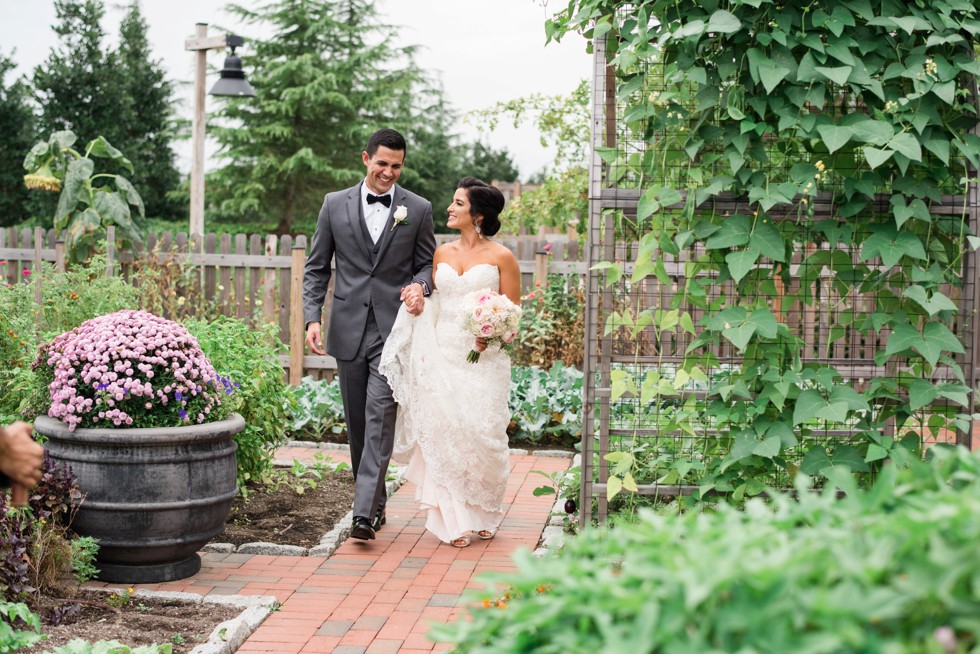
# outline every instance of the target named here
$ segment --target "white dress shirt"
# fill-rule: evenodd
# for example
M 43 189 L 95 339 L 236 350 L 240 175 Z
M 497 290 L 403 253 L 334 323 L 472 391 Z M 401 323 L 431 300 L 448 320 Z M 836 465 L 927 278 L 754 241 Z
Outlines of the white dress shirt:
M 361 196 L 363 213 L 366 225 L 374 243 L 376 244 L 380 238 L 387 221 L 388 216 L 390 212 L 390 208 L 379 202 L 368 204 L 367 198 L 368 194 L 377 195 L 370 191 L 366 184 L 362 182 L 361 187 Z M 391 196 L 393 202 L 393 190 L 394 186 L 386 193 L 381 195 Z

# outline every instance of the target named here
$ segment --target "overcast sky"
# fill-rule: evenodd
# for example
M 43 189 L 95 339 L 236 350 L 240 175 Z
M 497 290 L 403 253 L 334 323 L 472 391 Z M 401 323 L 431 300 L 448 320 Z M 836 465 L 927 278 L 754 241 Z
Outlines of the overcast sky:
M 585 40 L 576 36 L 546 46 L 543 25 L 547 15 L 565 7 L 563 0 L 551 0 L 551 5 L 541 6 L 548 0 L 378 0 L 382 20 L 398 28 L 402 45 L 421 45 L 418 63 L 441 79 L 448 99 L 460 114 L 533 93 L 567 94 L 591 73 L 591 57 L 585 53 Z M 181 114 L 190 119 L 194 53 L 184 51 L 184 41 L 193 34 L 197 22 L 209 23 L 212 34 L 223 28 L 247 35 L 249 27 L 236 26 L 233 18 L 224 11 L 226 0 L 141 0 L 142 12 L 148 24 L 153 59 L 162 61 L 172 80 L 183 84 L 178 90 Z M 0 0 L 0 54 L 13 57 L 20 73 L 28 74 L 46 59 L 57 38 L 51 28 L 56 19 L 52 0 Z M 549 163 L 552 153 L 539 145 L 536 130 L 501 127 L 491 133 L 479 133 L 474 126 L 460 123 L 458 132 L 468 140 L 480 139 L 494 148 L 507 148 L 525 179 Z M 107 1 L 105 31 L 114 45 L 125 2 Z M 181 170 L 189 170 L 189 142 L 176 144 Z M 225 53 L 208 51 L 208 64 L 219 69 Z M 239 4 L 255 8 L 263 3 L 258 0 L 239 0 Z M 239 51 L 248 69 L 248 44 Z M 207 88 L 217 80 L 216 74 L 208 77 Z

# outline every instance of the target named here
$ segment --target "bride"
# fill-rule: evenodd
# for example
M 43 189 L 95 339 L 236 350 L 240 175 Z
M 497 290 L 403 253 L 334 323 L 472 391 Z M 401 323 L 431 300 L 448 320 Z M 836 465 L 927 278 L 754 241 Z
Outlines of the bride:
M 472 177 L 461 179 L 448 210 L 448 226 L 460 231 L 460 238 L 436 248 L 433 263 L 434 291 L 419 316 L 413 316 L 407 308 L 422 297 L 406 297 L 384 349 L 379 369 L 387 378 L 399 405 L 393 459 L 408 465 L 405 477 L 417 485 L 416 499 L 427 514 L 426 528 L 443 541 L 457 547 L 469 546 L 472 532 L 482 539 L 492 539 L 504 516 L 502 502 L 509 472 L 507 427 L 509 419 L 510 360 L 506 353 L 463 330 L 468 294 L 489 288 L 520 304 L 520 273 L 518 263 L 509 249 L 488 239 L 500 229 L 499 215 L 505 204 L 500 190 Z M 478 362 L 468 363 L 467 354 L 474 349 L 482 352 Z

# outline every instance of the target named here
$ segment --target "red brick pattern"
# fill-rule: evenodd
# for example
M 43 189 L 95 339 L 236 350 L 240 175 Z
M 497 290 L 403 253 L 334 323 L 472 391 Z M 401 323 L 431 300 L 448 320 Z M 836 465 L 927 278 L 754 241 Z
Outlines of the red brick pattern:
M 237 651 L 244 653 L 309 654 L 326 652 L 376 654 L 445 651 L 449 647 L 431 642 L 426 635 L 431 623 L 455 620 L 459 607 L 472 600 L 463 592 L 484 587 L 476 578 L 484 572 L 512 570 L 511 554 L 520 548 L 535 548 L 555 500 L 553 496 L 534 497 L 532 491 L 546 481 L 532 469 L 550 473 L 566 469 L 570 459 L 532 456 L 511 456 L 512 471 L 505 498 L 509 510 L 496 537 L 486 542 L 475 538 L 468 548 L 458 549 L 442 543 L 424 529 L 424 515 L 418 511 L 414 501 L 415 485 L 405 484 L 388 500 L 387 523 L 372 541 L 347 540 L 330 558 L 204 553 L 202 571 L 192 578 L 170 583 L 139 586 L 146 589 L 190 592 L 202 594 L 274 595 L 282 604 Z M 319 450 L 308 448 L 286 448 L 278 457 L 311 460 Z M 343 451 L 325 451 L 334 460 L 346 459 Z

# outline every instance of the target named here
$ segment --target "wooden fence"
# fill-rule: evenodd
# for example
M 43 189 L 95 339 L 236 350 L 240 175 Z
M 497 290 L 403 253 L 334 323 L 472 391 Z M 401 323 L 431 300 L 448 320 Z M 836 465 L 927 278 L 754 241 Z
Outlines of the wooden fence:
M 302 313 L 301 295 L 303 272 L 310 239 L 305 235 L 207 235 L 202 239 L 189 239 L 186 234 L 166 232 L 147 236 L 145 243 L 133 250 L 116 250 L 114 228 L 109 228 L 105 275 L 128 277 L 140 263 L 150 261 L 157 265 L 169 263 L 199 272 L 191 292 L 200 294 L 203 301 L 214 305 L 222 315 L 234 316 L 255 323 L 278 324 L 280 337 L 288 350 L 280 357 L 291 384 L 297 384 L 305 374 L 320 378 L 332 378 L 337 364 L 332 357 L 305 354 L 305 326 Z M 577 234 L 543 234 L 502 237 L 497 240 L 510 248 L 518 259 L 522 276 L 522 290 L 531 288 L 534 282 L 553 272 L 565 274 L 584 275 L 586 265 L 581 261 Z M 23 283 L 42 262 L 52 263 L 58 272 L 66 269 L 64 244 L 56 238 L 53 230 L 21 228 L 0 228 L 0 281 L 9 284 Z M 328 324 L 333 288 L 331 281 L 324 310 L 324 325 Z M 37 303 L 41 302 L 40 276 L 34 275 Z M 455 234 L 436 235 L 440 243 L 455 239 Z

